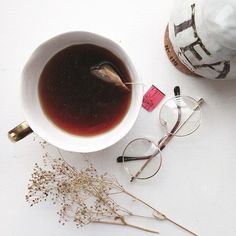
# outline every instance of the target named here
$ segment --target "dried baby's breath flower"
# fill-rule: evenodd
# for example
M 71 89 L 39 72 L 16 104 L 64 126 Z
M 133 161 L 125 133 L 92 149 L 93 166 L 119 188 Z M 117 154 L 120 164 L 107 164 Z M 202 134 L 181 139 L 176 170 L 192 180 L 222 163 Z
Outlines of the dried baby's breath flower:
M 155 230 L 146 228 L 133 224 L 128 223 L 127 218 L 130 217 L 144 217 L 153 219 L 166 220 L 173 223 L 192 234 L 197 235 L 171 220 L 163 214 L 132 194 L 128 192 L 120 185 L 115 177 L 107 174 L 99 174 L 95 168 L 90 163 L 86 168 L 79 170 L 70 165 L 61 157 L 57 159 L 53 159 L 46 153 L 44 156 L 44 163 L 45 167 L 41 168 L 38 164 L 35 164 L 31 178 L 28 187 L 28 193 L 26 196 L 26 201 L 32 206 L 43 201 L 51 200 L 53 204 L 57 204 L 60 208 L 58 212 L 60 223 L 64 224 L 69 220 L 73 220 L 78 228 L 90 223 L 103 223 L 130 226 L 142 230 L 154 233 L 159 233 Z M 117 203 L 117 196 L 125 196 L 134 199 L 153 211 L 153 215 L 149 216 L 144 216 L 138 215 Z

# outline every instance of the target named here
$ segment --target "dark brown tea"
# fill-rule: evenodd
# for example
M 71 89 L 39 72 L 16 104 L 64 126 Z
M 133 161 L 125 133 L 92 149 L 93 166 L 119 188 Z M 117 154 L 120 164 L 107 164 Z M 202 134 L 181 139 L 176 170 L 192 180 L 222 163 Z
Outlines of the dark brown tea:
M 123 62 L 116 56 L 107 49 L 91 44 L 81 44 L 68 47 L 59 52 L 50 59 L 43 70 L 40 77 L 39 84 L 39 97 L 42 108 L 50 120 L 62 129 L 72 134 L 87 136 L 97 135 L 110 130 L 120 123 L 127 112 L 130 105 L 131 97 L 131 86 L 129 92 L 125 92 L 111 84 L 99 79 L 91 74 L 90 68 L 102 62 L 106 61 L 114 67 L 119 74 L 123 82 L 130 82 L 131 80 L 129 73 Z

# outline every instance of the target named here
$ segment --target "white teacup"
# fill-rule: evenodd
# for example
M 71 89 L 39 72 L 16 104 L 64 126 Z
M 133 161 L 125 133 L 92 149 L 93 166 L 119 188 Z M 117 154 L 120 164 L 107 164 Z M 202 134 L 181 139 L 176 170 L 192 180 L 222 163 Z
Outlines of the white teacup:
M 69 46 L 77 44 L 93 44 L 107 49 L 117 56 L 126 66 L 129 72 L 132 82 L 136 83 L 140 83 L 138 75 L 130 59 L 121 47 L 109 39 L 103 37 L 89 32 L 76 31 L 74 32 L 70 32 L 59 35 L 45 42 L 34 51 L 24 68 L 22 75 L 21 92 L 23 110 L 26 122 L 24 122 L 9 132 L 9 138 L 13 141 L 18 141 L 32 131 L 36 133 L 49 143 L 57 147 L 68 151 L 83 152 L 91 152 L 101 150 L 110 146 L 117 142 L 127 134 L 134 124 L 138 116 L 141 107 L 143 91 L 142 90 L 142 86 L 136 85 L 132 85 L 131 104 L 126 114 L 121 122 L 111 130 L 99 135 L 86 137 L 70 134 L 57 127 L 45 114 L 40 104 L 38 92 L 38 84 L 41 73 L 47 63 L 56 53 Z

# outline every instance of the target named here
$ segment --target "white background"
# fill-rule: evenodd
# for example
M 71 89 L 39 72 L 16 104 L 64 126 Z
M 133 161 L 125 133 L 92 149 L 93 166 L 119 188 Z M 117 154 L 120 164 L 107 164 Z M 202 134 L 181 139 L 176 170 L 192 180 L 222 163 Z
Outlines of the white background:
M 177 138 L 172 141 L 163 152 L 164 160 L 163 167 L 157 176 L 148 181 L 130 184 L 122 168 L 116 163 L 115 158 L 132 138 L 144 136 L 160 138 L 163 134 L 158 119 L 159 106 L 151 114 L 142 109 L 135 125 L 128 135 L 114 146 L 102 151 L 86 155 L 91 162 L 100 170 L 112 172 L 127 189 L 178 222 L 188 227 L 200 235 L 205 236 L 236 236 L 236 190 L 235 186 L 236 178 L 236 143 L 235 139 L 236 123 L 236 81 L 214 81 L 186 76 L 177 71 L 169 62 L 166 56 L 163 45 L 163 36 L 169 17 L 172 0 L 159 1 L 153 0 L 125 0 L 113 1 L 103 0 L 37 1 L 26 1 L 0 0 L 0 109 L 1 114 L 0 131 L 0 235 L 9 236 L 37 236 L 114 235 L 152 235 L 134 229 L 117 226 L 92 224 L 80 229 L 69 224 L 65 226 L 58 224 L 55 207 L 50 204 L 41 204 L 31 209 L 25 201 L 25 195 L 27 191 L 27 184 L 35 162 L 41 161 L 44 150 L 39 143 L 39 138 L 34 134 L 16 144 L 12 144 L 7 138 L 7 132 L 17 124 L 24 120 L 19 98 L 20 76 L 23 67 L 33 50 L 44 41 L 60 33 L 76 30 L 83 30 L 98 33 L 113 40 L 123 47 L 132 60 L 145 84 L 145 91 L 153 84 L 160 88 L 167 96 L 172 96 L 172 91 L 175 84 L 181 86 L 182 93 L 196 97 L 203 97 L 206 102 L 203 108 L 203 119 L 202 124 L 198 131 L 191 136 L 184 138 Z M 163 236 L 188 235 L 171 224 L 157 221 L 157 227 Z M 63 153 L 74 163 L 82 159 L 80 154 Z

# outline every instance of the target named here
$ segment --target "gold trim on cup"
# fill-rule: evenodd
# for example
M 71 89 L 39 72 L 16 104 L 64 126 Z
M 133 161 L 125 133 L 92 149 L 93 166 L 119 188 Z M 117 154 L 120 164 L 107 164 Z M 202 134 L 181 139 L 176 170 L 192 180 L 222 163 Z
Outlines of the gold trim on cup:
M 31 129 L 26 121 L 23 122 L 8 132 L 8 137 L 12 142 L 16 142 L 22 139 L 34 131 Z

